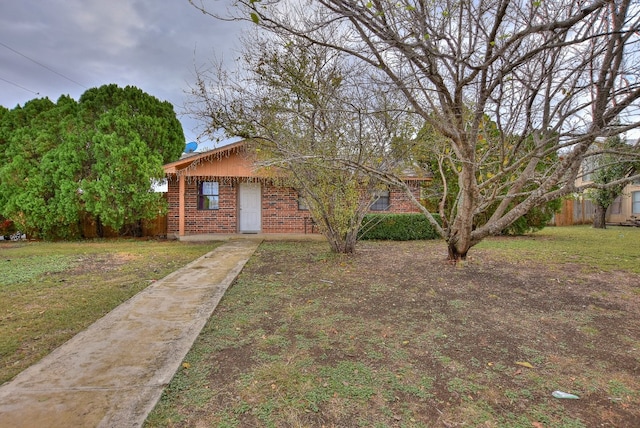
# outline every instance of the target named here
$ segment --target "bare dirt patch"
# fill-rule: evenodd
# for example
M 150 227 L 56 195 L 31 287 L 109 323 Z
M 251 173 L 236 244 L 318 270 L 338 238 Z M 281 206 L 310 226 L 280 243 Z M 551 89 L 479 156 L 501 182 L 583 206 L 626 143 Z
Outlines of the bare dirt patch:
M 147 425 L 152 426 L 225 426 L 306 426 L 323 427 L 381 426 L 398 427 L 510 426 L 621 427 L 640 426 L 640 299 L 638 275 L 620 271 L 602 272 L 582 264 L 560 261 L 543 264 L 525 259 L 508 262 L 498 250 L 474 249 L 473 258 L 460 267 L 445 261 L 442 242 L 363 242 L 354 256 L 333 256 L 323 243 L 265 243 L 230 289 Z M 558 399 L 551 396 L 556 389 L 580 396 L 578 400 Z

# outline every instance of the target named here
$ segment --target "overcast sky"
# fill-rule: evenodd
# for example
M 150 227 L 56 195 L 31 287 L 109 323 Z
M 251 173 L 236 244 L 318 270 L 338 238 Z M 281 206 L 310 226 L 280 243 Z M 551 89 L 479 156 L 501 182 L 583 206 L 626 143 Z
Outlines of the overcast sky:
M 198 122 L 180 115 L 189 83 L 193 83 L 195 65 L 207 64 L 214 54 L 226 62 L 233 60 L 237 39 L 243 24 L 222 22 L 203 14 L 184 0 L 3 0 L 0 9 L 0 104 L 11 109 L 34 98 L 47 97 L 55 102 L 61 95 L 71 95 L 76 101 L 86 89 L 112 83 L 122 86 L 132 85 L 158 98 L 172 103 L 183 125 L 186 142 L 196 140 Z M 209 2 L 223 12 L 229 1 Z

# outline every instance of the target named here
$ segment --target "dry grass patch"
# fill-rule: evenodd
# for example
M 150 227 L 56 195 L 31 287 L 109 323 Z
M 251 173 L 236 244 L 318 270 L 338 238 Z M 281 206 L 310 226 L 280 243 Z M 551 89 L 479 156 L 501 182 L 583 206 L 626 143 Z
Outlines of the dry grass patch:
M 0 383 L 7 381 L 145 287 L 211 250 L 218 244 L 192 244 L 169 241 L 131 240 L 110 240 L 70 243 L 20 242 L 0 242 L 0 373 Z
M 638 426 L 640 419 L 640 348 L 640 297 L 634 290 L 640 286 L 638 273 L 626 264 L 616 269 L 609 261 L 597 266 L 588 255 L 604 236 L 598 231 L 581 246 L 569 244 L 571 230 L 554 229 L 532 237 L 491 239 L 472 252 L 472 258 L 461 268 L 446 263 L 444 245 L 439 242 L 362 242 L 354 256 L 333 256 L 325 243 L 264 242 L 224 298 L 188 356 L 190 366 L 180 371 L 166 390 L 161 401 L 147 421 L 147 426 L 290 427 L 442 427 L 465 426 L 502 427 L 553 427 Z M 637 251 L 640 230 L 608 231 L 618 240 L 622 234 L 634 240 L 621 242 L 625 254 Z M 550 395 L 556 389 L 580 395 L 580 400 L 559 400 Z M 590 236 L 590 229 L 578 228 L 578 235 Z M 205 401 L 203 391 L 215 391 Z M 569 250 L 575 257 L 560 257 Z M 517 257 L 519 251 L 532 256 Z

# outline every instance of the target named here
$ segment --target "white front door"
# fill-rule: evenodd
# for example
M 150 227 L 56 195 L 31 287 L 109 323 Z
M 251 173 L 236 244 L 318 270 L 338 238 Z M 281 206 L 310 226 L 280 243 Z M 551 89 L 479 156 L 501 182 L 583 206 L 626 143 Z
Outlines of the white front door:
M 261 229 L 261 188 L 260 183 L 240 183 L 239 190 L 239 228 L 241 233 L 258 233 Z

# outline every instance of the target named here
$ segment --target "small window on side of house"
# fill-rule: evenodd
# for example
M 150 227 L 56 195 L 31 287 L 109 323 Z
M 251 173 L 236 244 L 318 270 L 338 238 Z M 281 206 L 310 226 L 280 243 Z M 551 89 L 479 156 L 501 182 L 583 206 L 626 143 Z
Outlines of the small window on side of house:
M 375 198 L 373 203 L 371 204 L 370 209 L 372 211 L 384 211 L 389 210 L 390 206 L 390 193 L 387 189 L 382 191 L 378 191 L 373 194 Z
M 215 210 L 219 209 L 219 182 L 200 182 L 198 186 L 198 210 Z
M 582 166 L 582 182 L 588 182 L 593 180 L 593 174 L 595 170 L 596 166 L 596 158 L 592 156 L 584 159 Z
M 308 205 L 306 201 L 303 196 L 299 194 L 298 197 L 298 209 L 304 211 L 308 211 L 309 209 Z
M 640 191 L 635 191 L 637 192 L 632 192 L 632 214 L 635 215 L 640 215 Z
M 611 205 L 611 214 L 621 214 L 622 210 L 621 209 L 622 201 L 622 197 L 621 196 L 617 196 Z

